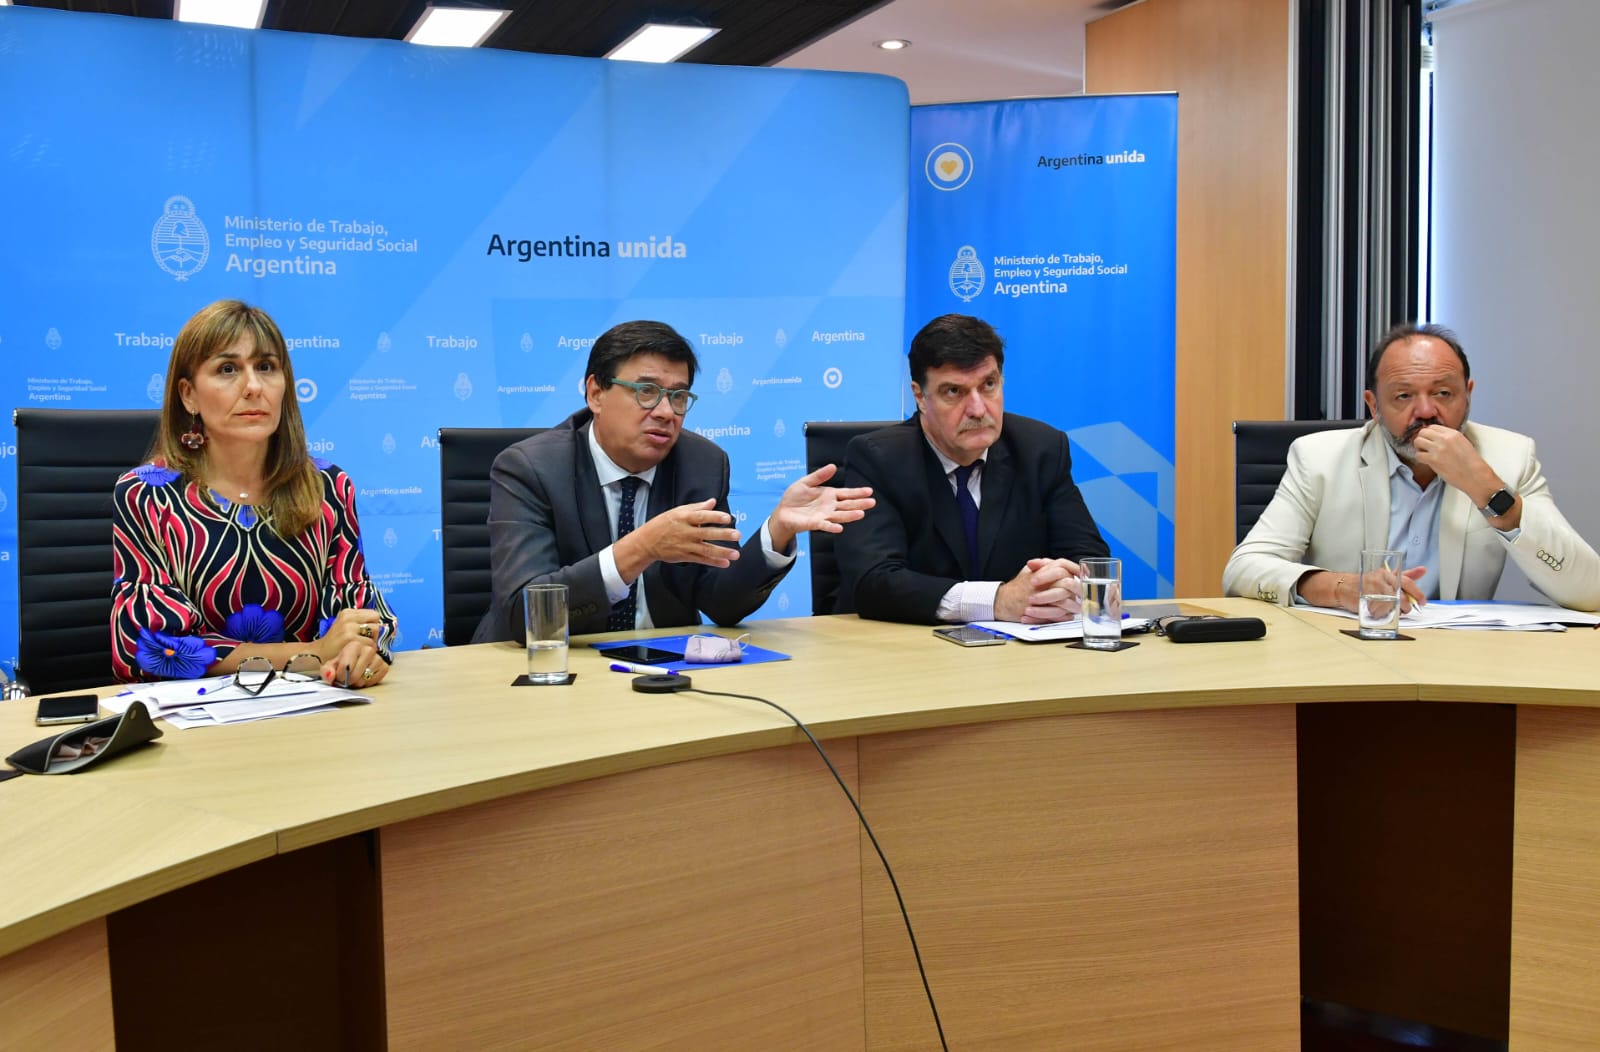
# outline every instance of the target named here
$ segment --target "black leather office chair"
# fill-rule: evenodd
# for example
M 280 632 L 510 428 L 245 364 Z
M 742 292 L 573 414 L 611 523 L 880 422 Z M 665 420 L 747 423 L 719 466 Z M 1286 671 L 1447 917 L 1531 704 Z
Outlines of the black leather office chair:
M 811 421 L 804 424 L 807 473 L 829 463 L 839 465 L 840 474 L 835 476 L 835 481 L 841 481 L 846 449 L 850 440 L 856 436 L 893 425 L 900 421 Z M 840 580 L 838 564 L 834 549 L 834 535 L 820 531 L 808 533 L 813 614 L 833 614 Z
M 491 605 L 491 568 L 487 520 L 490 496 L 490 471 L 494 458 L 508 446 L 547 429 L 541 428 L 442 428 L 438 431 L 441 473 L 441 532 L 443 567 L 442 584 L 444 599 L 444 641 L 447 646 L 469 643 L 478 624 Z
M 152 444 L 159 419 L 158 411 L 18 409 L 13 412 L 17 435 L 17 565 L 19 609 L 18 669 L 34 694 L 98 687 L 112 682 L 110 618 L 113 574 L 111 497 L 116 478 L 142 461 Z
M 1243 540 L 1272 499 L 1286 468 L 1288 448 L 1296 439 L 1319 431 L 1360 427 L 1363 420 L 1308 420 L 1304 421 L 1235 421 L 1236 544 Z

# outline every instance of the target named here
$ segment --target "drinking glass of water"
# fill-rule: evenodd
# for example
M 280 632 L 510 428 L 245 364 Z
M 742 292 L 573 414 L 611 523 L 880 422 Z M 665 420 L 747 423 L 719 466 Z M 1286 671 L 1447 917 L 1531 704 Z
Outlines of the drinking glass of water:
M 1122 626 L 1121 595 L 1121 560 L 1116 558 L 1087 558 L 1079 561 L 1079 578 L 1081 586 L 1081 618 L 1084 646 L 1096 649 L 1116 649 L 1120 641 Z
M 1358 636 L 1369 639 L 1396 639 L 1398 634 L 1401 605 L 1401 583 L 1404 566 L 1404 553 L 1396 550 L 1367 549 L 1362 551 L 1359 585 Z
M 562 584 L 533 584 L 525 587 L 524 594 L 528 680 L 535 684 L 564 684 L 567 680 L 568 644 L 568 587 Z

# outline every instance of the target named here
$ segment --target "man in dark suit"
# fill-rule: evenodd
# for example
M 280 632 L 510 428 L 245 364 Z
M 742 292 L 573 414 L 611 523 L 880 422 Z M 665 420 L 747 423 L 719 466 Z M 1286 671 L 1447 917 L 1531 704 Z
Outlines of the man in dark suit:
M 490 537 L 492 605 L 474 634 L 474 642 L 524 638 L 523 587 L 533 583 L 561 583 L 569 587 L 570 631 L 574 634 L 699 624 L 702 610 L 720 625 L 734 625 L 760 606 L 793 563 L 796 534 L 810 530 L 840 531 L 874 505 L 870 488 L 843 490 L 823 485 L 836 471 L 831 464 L 793 483 L 755 536 L 741 550 L 728 508 L 729 461 L 720 447 L 681 426 L 696 397 L 690 390 L 698 363 L 691 346 L 665 323 L 642 321 L 616 325 L 594 342 L 586 369 L 586 407 L 552 429 L 512 445 L 497 457 L 491 469 Z
M 872 487 L 879 506 L 835 543 L 842 579 L 836 611 L 876 619 L 920 623 L 1002 620 L 1045 623 L 1076 617 L 1079 607 L 1078 559 L 1109 554 L 1072 478 L 1068 436 L 1044 422 L 1003 412 L 1003 341 L 986 321 L 954 313 L 932 320 L 913 339 L 908 357 L 917 414 L 905 422 L 854 438 L 846 449 L 845 484 Z

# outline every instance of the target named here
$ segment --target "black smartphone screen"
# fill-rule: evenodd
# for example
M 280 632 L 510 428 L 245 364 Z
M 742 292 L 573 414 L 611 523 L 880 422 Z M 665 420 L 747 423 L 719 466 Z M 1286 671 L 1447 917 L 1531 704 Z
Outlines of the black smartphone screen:
M 61 697 L 43 698 L 38 701 L 37 720 L 57 720 L 90 719 L 98 714 L 99 700 L 97 696 L 92 694 L 81 694 Z
M 641 664 L 656 665 L 683 660 L 685 654 L 643 644 L 630 644 L 626 645 L 604 647 L 602 652 L 607 658 Z

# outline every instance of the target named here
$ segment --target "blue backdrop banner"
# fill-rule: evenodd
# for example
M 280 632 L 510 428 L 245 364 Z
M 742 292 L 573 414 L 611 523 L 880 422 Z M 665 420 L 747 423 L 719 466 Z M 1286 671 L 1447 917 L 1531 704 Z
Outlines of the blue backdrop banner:
M 1177 96 L 1168 95 L 1067 98 L 915 107 L 912 112 L 912 176 L 906 303 L 906 339 L 931 318 L 950 312 L 974 314 L 992 323 L 1006 341 L 1006 409 L 1045 420 L 1070 432 L 1076 480 L 1113 553 L 1124 560 L 1125 596 L 1170 597 L 1174 572 L 1174 388 Z
M 890 78 L 783 70 L 636 64 L 185 25 L 155 20 L 0 7 L 1 180 L 9 206 L 0 257 L 0 392 L 12 407 L 155 408 L 174 336 L 191 313 L 212 300 L 234 297 L 266 307 L 288 337 L 311 448 L 352 474 L 370 569 L 400 617 L 403 648 L 439 642 L 441 615 L 437 429 L 442 426 L 549 426 L 577 408 L 589 344 L 612 323 L 645 317 L 671 323 L 695 345 L 702 367 L 689 426 L 720 443 L 733 461 L 732 508 L 747 530 L 756 528 L 785 486 L 803 474 L 803 421 L 893 417 L 899 405 L 903 347 L 908 102 L 904 85 Z M 0 656 L 16 653 L 15 471 L 0 478 Z M 809 565 L 802 559 L 758 617 L 809 612 Z M 0 456 L 15 452 L 9 414 L 0 433 Z

